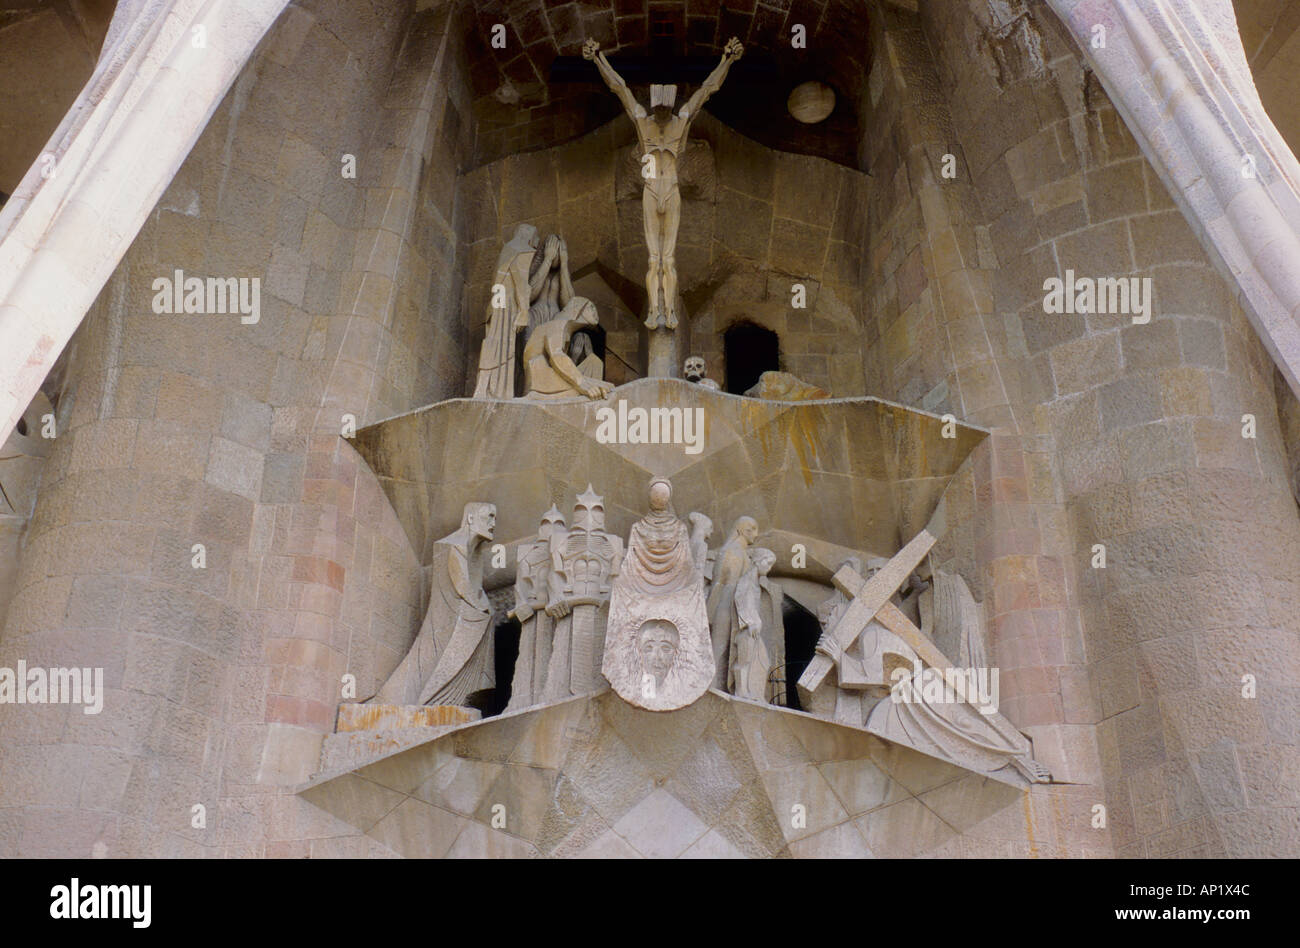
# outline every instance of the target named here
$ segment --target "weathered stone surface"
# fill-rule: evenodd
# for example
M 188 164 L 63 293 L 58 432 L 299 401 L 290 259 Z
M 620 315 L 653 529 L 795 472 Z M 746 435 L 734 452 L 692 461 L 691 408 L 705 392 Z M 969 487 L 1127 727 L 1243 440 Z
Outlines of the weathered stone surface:
M 657 713 L 634 709 L 612 694 L 575 698 L 562 705 L 472 724 L 339 775 L 324 774 L 300 790 L 302 797 L 402 856 L 528 856 L 533 854 L 609 858 L 828 857 L 880 854 L 859 835 L 868 830 L 890 855 L 916 855 L 931 849 L 953 833 L 917 797 L 952 787 L 936 805 L 958 823 L 977 823 L 1014 804 L 1022 791 L 996 781 L 985 781 L 945 763 L 850 729 L 782 709 L 740 703 L 712 691 L 688 708 Z M 530 734 L 529 763 L 499 763 L 489 748 L 516 743 L 521 726 Z M 769 740 L 784 723 L 823 736 L 808 743 Z M 566 728 L 548 726 L 550 719 L 568 721 Z M 904 802 L 918 804 L 918 810 L 897 809 Z M 920 835 L 905 844 L 903 839 L 915 829 Z
M 305 855 L 1090 856 L 1288 855 L 1296 851 L 1295 790 L 1299 409 L 1283 372 L 1294 324 L 1295 168 L 1286 109 L 1264 120 L 1293 69 L 1291 24 L 1239 3 L 1245 48 L 1238 48 L 1228 2 L 889 3 L 763 3 L 744 13 L 693 0 L 550 5 L 525 0 L 497 13 L 524 54 L 499 57 L 481 44 L 497 14 L 465 4 L 419 3 L 399 17 L 363 3 L 288 6 L 224 100 L 201 78 L 180 138 L 164 123 L 156 161 L 179 166 L 171 182 L 132 174 L 110 240 L 58 262 L 98 227 L 104 176 L 77 174 L 58 141 L 130 142 L 85 111 L 54 138 L 55 177 L 32 170 L 0 216 L 16 226 L 0 250 L 55 265 L 17 274 L 7 351 L 33 361 L 9 380 L 48 393 L 58 428 L 38 477 L 0 472 L 12 503 L 0 548 L 0 668 L 20 660 L 104 666 L 105 713 L 0 705 L 0 855 Z M 501 503 L 506 566 L 488 568 L 492 613 L 503 617 L 516 553 L 543 511 L 595 482 L 619 534 L 641 515 L 648 475 L 669 474 L 684 504 L 723 525 L 754 515 L 792 603 L 816 613 L 834 565 L 850 555 L 886 553 L 933 522 L 933 569 L 964 576 L 981 607 L 1006 714 L 1065 785 L 1010 788 L 855 729 L 709 693 L 680 711 L 644 712 L 606 692 L 467 725 L 332 734 L 344 675 L 370 695 L 409 649 L 430 597 L 429 552 L 471 499 Z M 718 94 L 680 156 L 682 317 L 672 370 L 696 353 L 725 388 L 747 388 L 733 330 L 747 323 L 777 335 L 776 369 L 846 397 L 793 407 L 645 382 L 644 278 L 650 258 L 633 128 L 598 82 L 548 82 L 551 63 L 593 37 L 634 70 L 653 18 L 671 20 L 688 55 L 716 57 L 734 33 L 793 81 L 789 24 L 803 20 L 840 103 L 821 127 L 798 127 L 777 96 Z M 481 412 L 453 400 L 470 390 L 500 247 L 522 223 L 565 236 L 575 293 L 596 303 L 613 399 Z M 261 315 L 153 312 L 152 281 L 180 268 L 188 275 L 261 279 Z M 596 410 L 628 406 L 706 409 L 700 453 L 675 445 L 601 443 Z M 1044 280 L 1075 275 L 1151 279 L 1152 314 L 1045 312 Z M 98 292 L 87 267 L 108 278 L 65 361 L 32 334 L 51 305 Z M 89 91 L 109 103 L 159 90 L 152 72 L 120 69 Z M 7 13 L 0 60 L 26 62 L 14 43 L 48 8 Z M 175 824 L 194 799 L 213 800 L 207 831 Z M 393 437 L 347 436 L 384 417 Z M 1105 53 L 1087 43 L 1099 17 L 1109 28 Z M 290 790 L 315 765 L 322 775 L 302 797 Z M 944 414 L 976 423 L 943 438 Z M 111 278 L 104 268 L 145 222 Z M 1108 829 L 1089 823 L 1097 801 L 1108 806 Z
M 339 706 L 337 732 L 342 733 L 358 731 L 447 726 L 463 724 L 478 720 L 482 715 L 478 710 L 451 705 L 395 705 L 344 703 Z

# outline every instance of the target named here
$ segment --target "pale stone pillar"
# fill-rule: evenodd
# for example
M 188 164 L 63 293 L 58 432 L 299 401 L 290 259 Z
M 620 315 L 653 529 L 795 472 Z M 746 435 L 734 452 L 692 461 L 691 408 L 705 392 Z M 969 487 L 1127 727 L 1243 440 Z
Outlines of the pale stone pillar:
M 1300 165 L 1263 108 L 1246 62 L 1230 0 L 1048 0 L 1070 30 L 1128 126 L 1220 272 L 1233 282 L 1260 338 L 1295 393 L 1300 394 L 1300 271 L 1295 265 L 1300 256 Z
M 1067 834 L 1072 849 L 1100 845 L 1106 834 L 1086 827 L 1092 805 L 1103 802 L 1114 855 L 1281 855 L 1296 850 L 1293 798 L 1274 786 L 1294 757 L 1295 669 L 1300 521 L 1289 491 L 1272 387 L 1273 365 L 1255 325 L 1232 299 L 1249 297 L 1251 279 L 1214 266 L 1156 172 L 1161 155 L 1191 154 L 1168 146 L 1188 125 L 1145 125 L 1098 93 L 1077 51 L 1104 10 L 1168 11 L 1165 4 L 1079 2 L 1072 36 L 1048 11 L 1031 3 L 961 4 L 925 0 L 920 5 L 926 43 L 939 59 L 937 92 L 949 101 L 953 126 L 948 150 L 960 156 L 957 177 L 937 189 L 951 208 L 967 176 L 974 186 L 975 255 L 959 243 L 963 257 L 987 269 L 997 318 L 967 327 L 948 310 L 941 252 L 925 273 L 940 289 L 964 399 L 991 390 L 990 373 L 962 369 L 991 342 L 1023 453 L 1030 505 L 1017 508 L 1020 467 L 1013 452 L 1001 463 L 1002 432 L 993 436 L 992 530 L 980 530 L 984 472 L 975 469 L 975 553 L 990 564 L 992 657 L 1004 667 L 1008 716 L 1038 737 L 1054 711 L 1068 729 L 1096 732 L 1098 782 L 1064 804 L 1079 822 Z M 1059 314 L 1044 307 L 1044 280 L 1068 269 L 1091 277 L 1148 277 L 1155 288 L 1149 322 L 1135 322 L 1128 313 Z M 1205 182 L 1186 180 L 1188 204 L 1241 177 L 1242 153 L 1220 141 L 1196 140 Z M 1064 575 L 1046 576 L 1046 558 L 1031 561 L 1032 528 L 1064 554 Z M 1049 602 L 1065 597 L 1068 636 L 1043 635 Z M 1091 57 L 1114 54 L 1124 18 L 1117 12 L 1106 24 L 1108 50 L 1086 50 Z M 1145 79 L 1136 71 L 1110 89 L 1117 102 Z M 1170 99 L 1177 118 L 1195 106 L 1186 87 Z M 1189 62 L 1199 34 L 1190 30 L 1175 55 Z M 1257 438 L 1242 438 L 1241 419 L 1248 412 L 1258 419 Z M 1014 615 L 1027 598 L 1033 630 Z M 1255 698 L 1242 693 L 1246 673 L 1256 682 Z M 1214 29 L 1233 31 L 1199 7 Z M 963 499 L 950 489 L 951 514 Z
M 93 301 L 108 280 L 255 47 L 287 4 L 287 0 L 125 0 L 118 4 L 95 71 L 36 163 L 0 213 L 0 439 L 7 437 Z

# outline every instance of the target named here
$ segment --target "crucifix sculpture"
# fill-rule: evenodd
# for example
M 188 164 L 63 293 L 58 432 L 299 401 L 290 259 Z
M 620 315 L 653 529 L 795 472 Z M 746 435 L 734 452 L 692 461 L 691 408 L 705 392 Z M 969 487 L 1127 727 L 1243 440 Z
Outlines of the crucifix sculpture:
M 585 59 L 594 60 L 603 79 L 619 99 L 635 126 L 642 154 L 643 208 L 645 235 L 649 259 L 646 286 L 650 304 L 645 326 L 653 330 L 662 324 L 671 331 L 678 325 L 676 308 L 677 280 L 674 255 L 680 216 L 681 198 L 676 165 L 685 148 L 690 125 L 707 99 L 721 87 L 730 67 L 743 53 L 743 47 L 735 36 L 727 42 L 721 61 L 676 115 L 672 111 L 676 98 L 676 85 L 651 85 L 651 114 L 636 100 L 626 82 L 613 68 L 595 40 L 588 40 L 581 49 Z

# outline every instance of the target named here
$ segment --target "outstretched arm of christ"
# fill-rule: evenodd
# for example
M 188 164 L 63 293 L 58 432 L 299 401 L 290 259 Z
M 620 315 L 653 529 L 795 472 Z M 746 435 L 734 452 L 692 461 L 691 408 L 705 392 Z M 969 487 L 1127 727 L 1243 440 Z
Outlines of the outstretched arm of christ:
M 609 63 L 604 53 L 600 51 L 599 44 L 596 40 L 589 40 L 583 45 L 582 52 L 584 58 L 594 61 L 602 78 L 619 99 L 629 115 L 635 118 L 638 105 L 627 84 L 612 67 Z
M 689 120 L 693 120 L 709 97 L 720 89 L 729 71 L 731 64 L 739 59 L 743 53 L 743 47 L 737 38 L 733 37 L 727 43 L 720 63 L 709 75 L 701 86 L 690 98 L 680 112 Z

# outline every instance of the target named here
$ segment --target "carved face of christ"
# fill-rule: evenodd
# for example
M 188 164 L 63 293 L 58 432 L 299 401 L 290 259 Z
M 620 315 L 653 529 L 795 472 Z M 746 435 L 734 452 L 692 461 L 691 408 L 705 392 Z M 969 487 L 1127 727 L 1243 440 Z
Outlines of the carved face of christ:
M 639 631 L 637 645 L 641 658 L 643 670 L 654 677 L 657 688 L 661 687 L 676 658 L 679 638 L 676 628 L 665 620 L 650 620 L 643 625 Z

